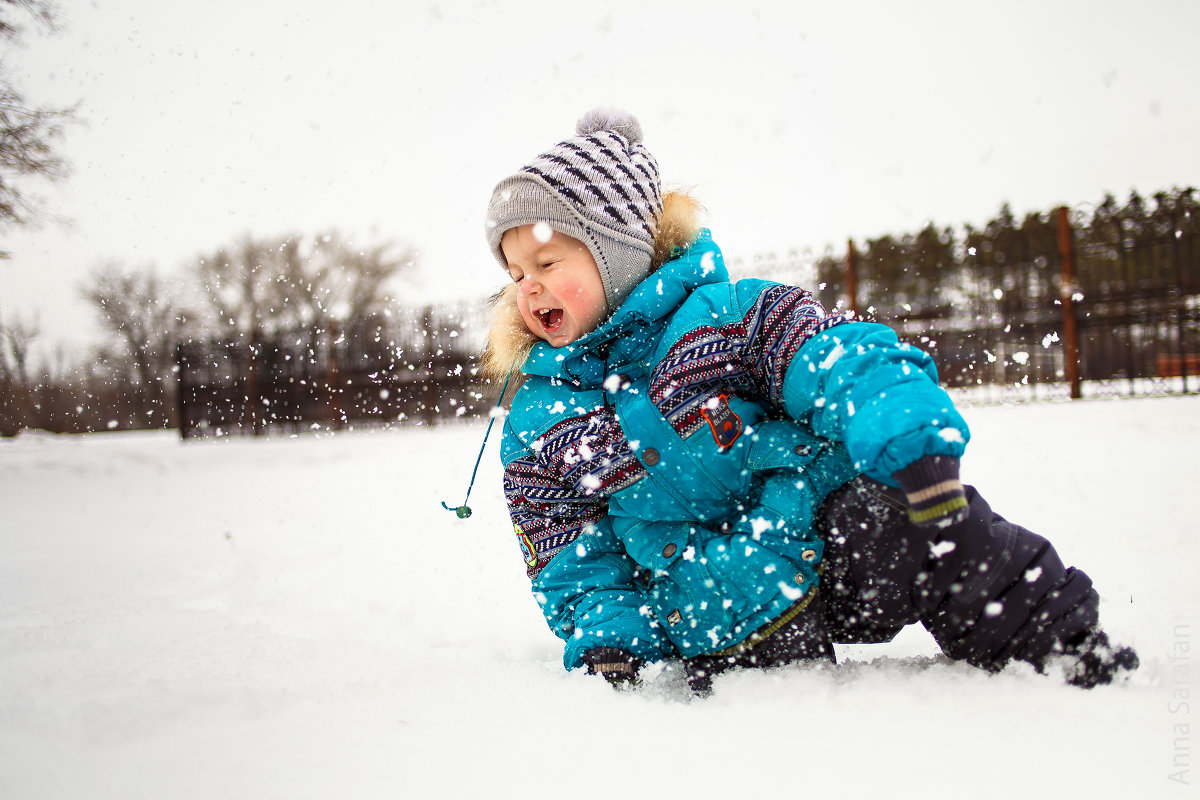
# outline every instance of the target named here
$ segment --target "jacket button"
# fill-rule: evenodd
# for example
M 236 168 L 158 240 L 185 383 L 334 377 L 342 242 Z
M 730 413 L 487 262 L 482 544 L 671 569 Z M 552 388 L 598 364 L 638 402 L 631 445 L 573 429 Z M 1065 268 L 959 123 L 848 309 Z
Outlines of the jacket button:
M 663 548 L 662 554 L 664 557 L 669 558 L 673 556 L 677 551 L 677 546 L 673 543 L 669 543 Z
M 805 582 L 805 577 L 803 573 L 797 573 L 794 578 L 795 582 L 799 585 L 803 585 Z
M 733 528 L 733 524 L 728 521 L 723 521 L 718 525 L 718 529 L 720 533 L 729 533 Z
M 811 549 L 807 549 L 802 552 L 802 557 L 806 562 L 811 562 L 815 560 L 817 555 L 815 550 Z
M 659 462 L 660 458 L 659 452 L 655 449 L 651 448 L 647 448 L 643 453 L 643 461 L 648 466 L 654 466 Z
M 811 447 L 804 445 L 797 445 L 794 449 L 794 453 L 799 456 L 808 456 L 811 452 Z

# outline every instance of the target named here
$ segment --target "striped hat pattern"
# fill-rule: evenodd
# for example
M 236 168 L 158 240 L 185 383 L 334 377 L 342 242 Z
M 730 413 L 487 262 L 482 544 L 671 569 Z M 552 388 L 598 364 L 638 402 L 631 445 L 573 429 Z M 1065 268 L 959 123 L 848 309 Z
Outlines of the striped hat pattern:
M 493 255 L 508 269 L 500 244 L 503 234 L 513 227 L 544 222 L 556 231 L 584 242 L 595 260 L 604 286 L 609 312 L 614 311 L 637 284 L 649 274 L 656 221 L 662 210 L 662 195 L 657 162 L 642 144 L 642 128 L 634 116 L 616 109 L 594 109 L 578 121 L 575 135 L 534 158 L 532 162 L 496 185 L 488 210 L 486 232 Z

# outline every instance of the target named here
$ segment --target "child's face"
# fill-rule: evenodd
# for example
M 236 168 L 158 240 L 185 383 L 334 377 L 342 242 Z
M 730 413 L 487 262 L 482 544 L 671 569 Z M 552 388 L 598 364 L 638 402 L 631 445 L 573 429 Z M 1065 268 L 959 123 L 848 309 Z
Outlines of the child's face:
M 604 288 L 594 259 L 586 246 L 578 240 L 552 230 L 542 222 L 536 225 L 525 225 L 507 230 L 501 240 L 501 248 L 508 263 L 510 274 L 518 285 L 518 308 L 529 330 L 556 348 L 572 342 L 593 330 L 606 318 L 607 310 Z

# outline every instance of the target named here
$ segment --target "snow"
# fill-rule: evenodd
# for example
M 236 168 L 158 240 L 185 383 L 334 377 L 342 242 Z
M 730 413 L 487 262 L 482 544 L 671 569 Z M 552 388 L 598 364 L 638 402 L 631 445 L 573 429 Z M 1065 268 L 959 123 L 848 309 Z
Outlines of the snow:
M 939 438 L 947 442 L 956 443 L 965 443 L 962 432 L 956 428 L 943 428 L 938 433 Z
M 600 795 L 600 786 L 634 787 L 642 797 L 734 795 L 753 785 L 755 796 L 1038 797 L 1186 796 L 1170 774 L 1194 782 L 1190 726 L 1191 636 L 1200 635 L 1195 453 L 1200 451 L 1200 396 L 1133 400 L 1094 400 L 964 409 L 973 434 L 963 470 L 1003 514 L 1052 538 L 1065 560 L 1086 569 L 1101 590 L 1103 619 L 1114 638 L 1137 646 L 1144 666 L 1127 684 L 1082 691 L 1018 665 L 994 676 L 943 659 L 926 633 L 911 627 L 890 644 L 838 647 L 840 666 L 812 665 L 720 676 L 707 700 L 692 699 L 671 667 L 655 667 L 639 692 L 617 693 L 596 679 L 561 669 L 561 647 L 541 621 L 503 503 L 494 441 L 484 457 L 468 521 L 443 510 L 464 492 L 483 431 L 483 421 L 440 428 L 181 443 L 169 433 L 106 433 L 82 436 L 23 435 L 0 446 L 0 798 L 353 798 Z

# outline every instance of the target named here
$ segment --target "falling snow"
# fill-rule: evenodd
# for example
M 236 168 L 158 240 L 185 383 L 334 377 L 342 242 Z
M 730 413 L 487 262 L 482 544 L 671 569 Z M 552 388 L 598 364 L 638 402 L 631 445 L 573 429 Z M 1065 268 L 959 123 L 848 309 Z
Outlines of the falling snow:
M 935 558 L 941 558 L 953 552 L 956 548 L 956 544 L 952 541 L 946 541 L 937 543 L 931 543 L 929 548 L 931 555 Z

